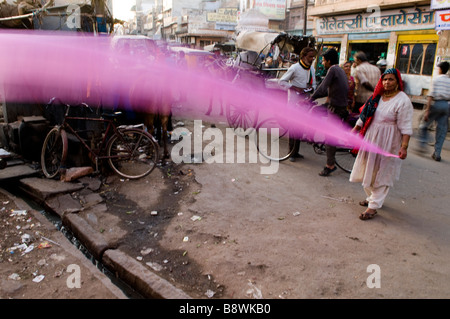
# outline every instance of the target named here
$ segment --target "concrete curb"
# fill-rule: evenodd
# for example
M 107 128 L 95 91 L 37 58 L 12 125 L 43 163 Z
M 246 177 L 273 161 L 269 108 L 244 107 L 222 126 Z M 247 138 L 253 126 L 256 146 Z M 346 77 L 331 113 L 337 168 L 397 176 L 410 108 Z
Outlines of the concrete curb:
M 118 250 L 107 250 L 103 255 L 102 262 L 106 267 L 115 272 L 117 276 L 127 283 L 146 298 L 157 299 L 192 299 L 181 290 L 175 287 L 166 280 L 153 273 L 133 258 L 122 251 Z
M 70 229 L 75 236 L 87 249 L 94 257 L 97 260 L 101 260 L 104 252 L 108 249 L 115 248 L 103 238 L 100 233 L 92 228 L 88 223 L 88 222 L 81 217 L 75 214 L 64 214 L 62 221 L 63 225 Z
M 91 254 L 119 278 L 146 298 L 157 299 L 188 299 L 191 298 L 181 290 L 175 287 L 166 280 L 158 276 L 123 251 L 117 249 L 113 243 L 108 243 L 99 232 L 94 229 L 81 217 L 76 214 L 64 214 L 63 220 L 63 224 L 70 229 L 75 236 L 87 249 Z

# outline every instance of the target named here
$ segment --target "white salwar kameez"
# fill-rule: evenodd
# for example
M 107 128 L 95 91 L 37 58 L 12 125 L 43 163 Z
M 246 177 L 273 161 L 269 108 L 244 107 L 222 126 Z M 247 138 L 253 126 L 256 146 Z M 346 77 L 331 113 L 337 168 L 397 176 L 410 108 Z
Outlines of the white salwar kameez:
M 402 135 L 412 135 L 413 131 L 412 128 L 413 106 L 408 96 L 403 92 L 399 92 L 396 96 L 386 102 L 381 98 L 375 113 L 373 120 L 366 133 L 364 139 L 376 145 L 387 152 L 397 155 L 400 149 L 402 140 Z M 367 199 L 369 203 L 369 208 L 374 209 L 381 208 L 388 192 L 389 188 L 393 186 L 394 182 L 399 179 L 402 159 L 394 157 L 388 157 L 375 153 L 369 152 L 362 148 L 358 152 L 350 177 L 350 182 L 361 182 L 367 195 Z M 359 119 L 356 125 L 362 127 L 363 122 Z

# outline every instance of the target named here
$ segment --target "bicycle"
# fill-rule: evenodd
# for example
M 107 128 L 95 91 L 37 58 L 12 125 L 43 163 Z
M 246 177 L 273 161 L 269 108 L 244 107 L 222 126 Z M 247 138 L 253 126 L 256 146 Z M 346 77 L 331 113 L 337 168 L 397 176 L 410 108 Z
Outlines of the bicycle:
M 273 161 L 283 161 L 289 158 L 293 153 L 295 148 L 294 145 L 289 143 L 289 131 L 285 128 L 289 125 L 280 125 L 277 120 L 272 117 L 261 122 L 256 130 L 255 139 L 256 146 L 259 153 L 266 158 Z M 338 146 L 336 150 L 335 159 L 335 163 L 339 168 L 348 173 L 351 173 L 356 156 L 352 151 L 352 149 Z M 321 142 L 316 142 L 320 138 L 314 139 L 308 138 L 310 139 L 302 139 L 302 140 L 312 145 L 315 153 L 321 155 L 326 154 L 325 143 Z M 320 112 L 325 109 L 320 105 L 311 106 L 310 112 Z M 275 132 L 271 130 L 275 128 Z M 351 119 L 348 120 L 350 123 Z
M 78 140 L 89 153 L 90 157 L 95 161 L 96 169 L 98 173 L 98 164 L 100 160 L 106 160 L 113 171 L 124 178 L 133 179 L 141 178 L 151 173 L 156 166 L 158 159 L 158 144 L 151 134 L 140 128 L 136 127 L 116 126 L 115 119 L 121 113 L 107 114 L 103 114 L 99 117 L 94 118 L 77 116 L 69 116 L 69 112 L 72 106 L 64 103 L 66 108 L 62 122 L 51 129 L 44 140 L 41 153 L 41 164 L 42 170 L 45 176 L 50 179 L 64 173 L 66 162 L 68 155 L 69 136 Z M 69 123 L 69 120 L 91 121 L 103 126 L 99 135 L 91 134 L 90 141 L 91 146 L 88 145 L 88 140 L 80 136 L 90 132 L 73 128 Z M 80 105 L 86 107 L 93 111 L 87 104 L 83 103 Z M 55 101 L 54 97 L 47 106 L 51 105 Z

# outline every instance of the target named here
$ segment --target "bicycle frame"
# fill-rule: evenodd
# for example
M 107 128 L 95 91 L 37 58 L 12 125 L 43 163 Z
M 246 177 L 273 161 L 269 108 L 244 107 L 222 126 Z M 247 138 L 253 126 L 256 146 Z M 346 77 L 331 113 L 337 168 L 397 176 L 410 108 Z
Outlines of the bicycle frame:
M 63 128 L 75 136 L 82 144 L 95 158 L 100 159 L 106 159 L 110 157 L 106 156 L 102 156 L 101 154 L 106 148 L 107 143 L 110 135 L 108 133 L 112 132 L 112 134 L 117 133 L 118 130 L 111 120 L 100 118 L 75 117 L 74 117 L 66 117 L 61 127 Z M 107 127 L 104 133 L 98 152 L 89 146 L 85 141 L 79 134 L 80 131 L 75 130 L 66 120 L 83 120 L 87 121 L 107 123 Z
M 96 170 L 98 171 L 98 160 L 111 159 L 117 158 L 120 156 L 114 156 L 102 155 L 105 151 L 108 144 L 109 138 L 114 135 L 118 136 L 123 140 L 122 136 L 119 129 L 118 129 L 113 120 L 106 119 L 102 117 L 98 118 L 93 118 L 78 116 L 68 116 L 70 108 L 70 106 L 68 105 L 61 128 L 65 129 L 67 131 L 75 136 L 82 144 L 87 151 L 94 157 L 96 166 Z M 75 130 L 68 122 L 68 120 L 79 120 L 95 122 L 107 123 L 107 126 L 105 130 L 102 130 L 103 136 L 100 144 L 98 150 L 94 149 L 88 145 L 84 139 L 80 135 L 81 130 Z M 124 145 L 128 145 L 125 142 Z

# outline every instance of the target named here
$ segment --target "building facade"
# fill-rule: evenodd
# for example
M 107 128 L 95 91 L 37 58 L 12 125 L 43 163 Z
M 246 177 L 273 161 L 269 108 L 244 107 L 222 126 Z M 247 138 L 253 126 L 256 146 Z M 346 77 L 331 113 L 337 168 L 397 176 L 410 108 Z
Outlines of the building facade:
M 155 4 L 151 10 L 145 13 L 145 18 L 144 27 L 141 33 L 157 39 L 161 39 L 170 42 L 176 42 L 198 48 L 202 48 L 207 45 L 219 42 L 225 42 L 232 38 L 237 22 L 239 6 L 239 0 L 214 0 L 210 1 L 202 0 L 155 0 Z
M 435 12 L 431 7 L 431 1 L 406 0 L 402 1 L 386 0 L 381 1 L 329 0 L 316 0 L 314 6 L 309 9 L 309 15 L 314 19 L 314 35 L 323 39 L 324 48 L 333 47 L 337 49 L 340 54 L 340 62 L 351 60 L 355 52 L 364 51 L 371 62 L 375 63 L 381 59 L 386 59 L 387 67 L 396 67 L 401 71 L 405 84 L 405 91 L 415 103 L 422 104 L 426 103 L 426 96 L 431 84 L 432 78 L 436 71 L 436 64 L 443 60 L 450 60 L 449 37 L 449 31 L 436 31 Z
M 267 32 L 284 32 L 296 35 L 312 35 L 323 41 L 324 49 L 335 47 L 340 55 L 340 62 L 351 60 L 355 52 L 364 50 L 372 64 L 382 60 L 386 62 L 387 67 L 396 67 L 401 71 L 405 82 L 405 91 L 415 103 L 423 104 L 436 71 L 436 65 L 441 61 L 450 59 L 450 30 L 436 31 L 436 10 L 432 2 L 449 4 L 450 0 L 369 0 L 365 1 L 355 0 L 154 0 L 153 9 L 145 14 L 143 34 L 168 41 L 182 43 L 191 47 L 200 49 L 210 44 L 230 41 L 243 29 L 252 29 Z M 261 16 L 266 17 L 263 22 Z
M 314 7 L 314 0 L 287 0 L 285 26 L 284 28 L 285 32 L 294 35 L 312 35 L 314 26 L 313 19 L 308 18 L 308 9 Z
M 235 34 L 241 27 L 248 28 L 254 23 L 255 14 L 246 14 L 250 11 L 256 11 L 265 17 L 264 27 L 259 20 L 253 27 L 257 29 L 264 28 L 264 31 L 279 32 L 286 29 L 286 18 L 289 13 L 286 0 L 156 0 L 153 10 L 146 13 L 145 26 L 141 33 L 152 37 L 188 45 L 197 48 L 202 48 L 208 44 L 226 42 L 234 38 Z

